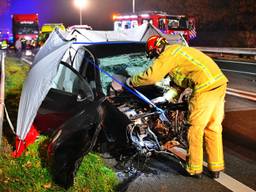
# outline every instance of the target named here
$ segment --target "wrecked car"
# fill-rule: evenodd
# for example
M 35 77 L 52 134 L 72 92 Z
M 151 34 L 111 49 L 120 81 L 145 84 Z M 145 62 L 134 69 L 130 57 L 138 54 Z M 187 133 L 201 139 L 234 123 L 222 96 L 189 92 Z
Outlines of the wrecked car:
M 106 150 L 111 153 L 116 152 L 121 153 L 127 148 L 147 157 L 154 153 L 169 153 L 168 148 L 179 145 L 186 149 L 186 132 L 188 124 L 186 120 L 187 104 L 191 91 L 172 86 L 171 80 L 167 79 L 155 85 L 142 87 L 135 90 L 129 90 L 123 83 L 126 77 L 134 74 L 145 69 L 150 63 L 144 52 L 145 42 L 110 42 L 92 43 L 82 46 L 72 47 L 73 39 L 67 40 L 56 31 L 56 35 L 52 34 L 45 45 L 39 52 L 36 57 L 22 91 L 17 124 L 16 154 L 21 154 L 27 144 L 35 139 L 37 134 L 31 134 L 33 130 L 50 135 L 51 139 L 48 148 L 48 156 L 54 181 L 61 186 L 68 188 L 73 185 L 75 174 L 84 156 L 89 152 L 100 148 L 102 143 L 108 143 Z M 158 98 L 171 89 L 176 93 L 169 101 L 159 102 Z M 123 91 L 118 90 L 121 86 L 125 87 Z M 141 30 L 142 35 L 148 34 Z M 85 31 L 91 35 L 92 31 Z M 48 43 L 54 40 L 52 44 Z M 105 32 L 102 36 L 106 36 Z
M 82 64 L 78 72 L 64 62 L 62 62 L 55 77 L 51 88 L 39 109 L 35 122 L 42 127 L 52 127 L 49 125 L 55 125 L 55 129 L 48 150 L 48 155 L 51 162 L 52 172 L 56 183 L 67 188 L 73 184 L 73 180 L 77 169 L 81 162 L 82 158 L 98 144 L 105 142 L 109 144 L 107 149 L 111 154 L 113 148 L 117 148 L 120 153 L 129 147 L 132 148 L 141 155 L 149 156 L 153 153 L 170 153 L 166 148 L 176 145 L 181 145 L 186 149 L 186 137 L 187 123 L 185 118 L 187 110 L 186 100 L 188 100 L 190 93 L 186 93 L 178 88 L 174 89 L 179 93 L 175 99 L 174 97 L 172 102 L 156 103 L 162 110 L 167 119 L 166 121 L 161 118 L 163 114 L 147 103 L 139 98 L 128 90 L 120 92 L 115 90 L 117 82 L 110 77 L 114 74 L 114 78 L 126 78 L 122 75 L 131 75 L 146 66 L 149 62 L 145 56 L 142 45 L 135 45 L 130 51 L 122 50 L 123 46 L 126 50 L 128 45 L 108 46 L 90 46 L 79 49 L 78 53 L 84 56 Z M 139 88 L 138 91 L 153 101 L 168 91 L 171 82 L 167 80 L 163 85 L 148 86 Z M 98 53 L 98 50 L 105 50 L 103 49 L 111 50 L 107 57 Z M 49 121 L 40 122 L 40 118 Z M 118 47 L 118 51 L 114 50 Z

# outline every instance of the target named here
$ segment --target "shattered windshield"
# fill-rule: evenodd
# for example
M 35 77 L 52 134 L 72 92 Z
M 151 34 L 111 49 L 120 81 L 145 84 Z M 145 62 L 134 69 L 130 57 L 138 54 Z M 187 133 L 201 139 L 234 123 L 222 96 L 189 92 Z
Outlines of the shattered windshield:
M 143 71 L 151 64 L 151 60 L 149 60 L 144 52 L 140 52 L 142 53 L 134 53 L 121 55 L 109 57 L 101 58 L 99 59 L 101 68 L 112 76 L 114 74 L 124 74 L 126 71 L 131 76 Z M 105 74 L 101 72 L 101 77 L 102 87 L 105 95 L 107 91 L 107 87 L 112 80 L 112 79 Z

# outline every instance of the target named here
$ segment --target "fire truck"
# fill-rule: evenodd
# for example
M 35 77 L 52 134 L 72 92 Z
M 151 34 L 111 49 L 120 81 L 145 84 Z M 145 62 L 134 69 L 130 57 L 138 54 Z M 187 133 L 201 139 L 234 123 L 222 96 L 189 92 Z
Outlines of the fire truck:
M 159 29 L 164 33 L 169 34 L 182 34 L 188 43 L 197 36 L 196 35 L 195 18 L 193 17 L 189 17 L 185 15 L 172 15 L 165 13 L 167 12 L 155 11 L 145 11 L 143 12 L 133 13 L 121 14 L 117 14 L 113 15 L 114 26 L 114 30 L 127 29 L 136 27 L 145 23 L 150 23 L 154 26 Z
M 39 31 L 38 14 L 15 14 L 13 15 L 12 16 L 12 28 L 14 40 L 15 43 L 19 38 L 21 40 L 25 48 L 32 48 L 37 46 L 38 41 Z

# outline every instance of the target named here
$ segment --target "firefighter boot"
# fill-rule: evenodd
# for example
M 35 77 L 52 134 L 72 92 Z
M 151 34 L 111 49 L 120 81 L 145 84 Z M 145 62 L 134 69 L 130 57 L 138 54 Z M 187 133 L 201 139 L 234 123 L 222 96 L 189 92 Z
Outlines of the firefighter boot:
M 202 174 L 200 172 L 200 174 L 188 175 L 191 177 L 198 179 L 202 179 Z
M 220 175 L 220 172 L 218 171 L 210 171 L 210 174 L 211 178 L 216 179 L 218 179 Z

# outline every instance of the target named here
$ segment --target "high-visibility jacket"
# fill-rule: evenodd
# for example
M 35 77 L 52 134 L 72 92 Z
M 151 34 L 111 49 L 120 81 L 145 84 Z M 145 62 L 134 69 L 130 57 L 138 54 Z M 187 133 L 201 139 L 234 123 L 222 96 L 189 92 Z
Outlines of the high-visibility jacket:
M 6 41 L 4 40 L 1 45 L 2 50 L 3 49 L 7 49 L 8 47 L 8 45 Z
M 136 87 L 138 86 L 147 85 L 153 84 L 161 80 L 168 74 L 169 74 L 174 83 L 181 87 L 185 88 L 189 87 L 193 89 L 194 93 L 199 92 L 205 90 L 209 90 L 224 84 L 228 81 L 227 79 L 215 62 L 208 56 L 196 49 L 191 47 L 187 47 L 180 45 L 176 44 L 166 46 L 164 51 L 160 55 L 147 70 L 139 74 L 132 77 L 131 80 L 132 85 Z

